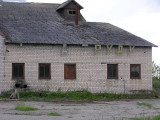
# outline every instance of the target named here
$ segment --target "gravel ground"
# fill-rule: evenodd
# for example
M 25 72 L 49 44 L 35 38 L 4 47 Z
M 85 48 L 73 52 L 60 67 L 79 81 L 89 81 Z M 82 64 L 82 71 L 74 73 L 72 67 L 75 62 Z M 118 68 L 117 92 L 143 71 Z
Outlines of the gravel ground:
M 126 120 L 129 118 L 137 117 L 152 116 L 160 115 L 160 99 L 144 99 L 142 100 L 133 100 L 113 101 L 106 102 L 102 101 L 96 101 L 92 103 L 65 103 L 45 102 L 34 102 L 14 101 L 0 101 L 0 120 Z M 34 111 L 20 111 L 14 110 L 14 109 L 17 104 L 24 104 L 27 106 L 38 108 L 38 110 Z M 152 105 L 152 108 L 147 108 L 149 107 L 137 105 L 138 102 L 146 102 Z M 62 116 L 48 116 L 48 112 L 49 114 L 51 112 L 56 112 L 60 114 Z

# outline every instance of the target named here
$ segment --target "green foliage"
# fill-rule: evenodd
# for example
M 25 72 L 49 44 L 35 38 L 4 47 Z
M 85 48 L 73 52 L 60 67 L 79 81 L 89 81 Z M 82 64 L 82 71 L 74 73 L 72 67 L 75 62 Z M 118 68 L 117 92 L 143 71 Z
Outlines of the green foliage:
M 62 116 L 58 113 L 54 112 L 51 112 L 47 115 L 52 116 Z
M 20 105 L 16 105 L 15 110 L 24 111 L 33 111 L 37 110 L 37 108 L 29 107 L 31 106 L 26 106 L 23 104 L 18 104 Z
M 156 96 L 158 96 L 156 97 L 160 96 L 160 81 L 157 77 L 153 77 L 152 81 L 153 87 L 153 91 L 155 95 Z
M 151 120 L 160 120 L 160 115 L 155 117 Z
M 151 117 L 143 118 L 132 118 L 129 120 L 160 120 L 160 115 L 158 116 L 156 116 L 152 118 Z
M 91 101 L 96 100 L 107 100 L 124 99 L 131 99 L 150 98 L 154 98 L 155 95 L 151 93 L 152 94 L 144 94 L 146 93 L 138 94 L 120 94 L 104 93 L 92 93 L 87 90 L 77 91 L 69 91 L 63 92 L 60 90 L 56 91 L 58 92 L 41 91 L 24 91 L 19 93 L 20 97 L 20 100 L 26 100 L 43 101 L 47 101 L 58 100 L 62 101 L 67 100 L 87 100 Z M 10 94 L 6 92 L 7 93 L 2 93 L 1 98 L 1 99 L 5 99 L 10 97 L 11 93 Z
M 153 79 L 153 87 L 156 89 L 160 88 L 160 81 L 157 77 L 153 77 L 152 81 Z
M 0 98 L 9 98 L 12 93 L 11 91 L 5 91 L 7 92 L 2 92 L 2 95 L 1 93 Z
M 157 71 L 160 70 L 160 66 L 158 65 L 153 61 L 152 62 L 152 73 L 153 77 L 157 77 Z
M 146 102 L 138 102 L 137 105 L 144 106 L 145 106 L 151 109 L 152 107 L 152 105 Z
M 129 120 L 151 120 L 149 117 L 147 118 L 132 118 Z
M 32 91 L 20 92 L 20 100 L 33 100 L 37 101 L 42 100 L 56 100 L 54 99 L 59 100 L 106 100 L 121 99 L 125 99 L 130 98 L 128 99 L 141 98 L 152 98 L 155 96 L 152 94 L 125 94 L 127 95 L 122 94 L 118 94 L 104 93 L 92 93 L 86 90 L 82 90 L 84 91 L 72 91 L 60 92 L 62 91 L 52 92 L 47 91 L 36 92 Z

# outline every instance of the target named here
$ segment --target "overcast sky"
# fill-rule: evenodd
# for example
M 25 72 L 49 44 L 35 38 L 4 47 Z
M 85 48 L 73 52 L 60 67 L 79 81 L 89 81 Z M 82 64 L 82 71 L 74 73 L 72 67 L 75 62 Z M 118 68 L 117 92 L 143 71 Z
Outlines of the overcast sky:
M 87 21 L 94 22 L 103 22 L 110 23 L 121 28 L 126 30 L 153 43 L 159 46 L 160 46 L 160 0 L 76 0 L 77 2 L 81 4 L 84 8 L 81 12 L 86 19 Z M 153 48 L 153 60 L 158 64 L 160 64 L 160 47 L 156 48 Z M 62 3 L 67 0 L 27 0 L 27 2 L 37 2 L 56 3 Z

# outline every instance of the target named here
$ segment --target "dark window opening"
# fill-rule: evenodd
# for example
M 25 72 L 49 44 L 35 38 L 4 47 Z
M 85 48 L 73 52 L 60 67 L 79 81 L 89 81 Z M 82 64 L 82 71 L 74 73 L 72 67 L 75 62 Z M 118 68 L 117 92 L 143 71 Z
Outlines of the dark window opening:
M 110 79 L 118 79 L 118 65 L 116 64 L 108 64 L 107 67 L 107 78 Z
M 130 67 L 130 78 L 133 79 L 141 79 L 141 68 L 140 64 L 131 64 Z
M 76 11 L 74 10 L 68 10 L 68 14 L 71 15 L 75 15 L 76 13 Z
M 12 63 L 12 79 L 24 79 L 24 63 Z
M 64 64 L 64 79 L 76 79 L 76 64 Z
M 44 63 L 40 63 L 39 66 L 39 79 L 51 79 L 51 71 L 50 67 L 51 65 L 47 63 L 42 64 Z

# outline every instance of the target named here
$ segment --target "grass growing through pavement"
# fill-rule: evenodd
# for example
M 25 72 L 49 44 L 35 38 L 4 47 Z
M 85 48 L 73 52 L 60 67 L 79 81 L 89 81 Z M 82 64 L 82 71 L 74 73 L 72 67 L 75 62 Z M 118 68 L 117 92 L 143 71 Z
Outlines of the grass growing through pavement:
M 16 105 L 15 110 L 24 111 L 33 111 L 37 110 L 37 108 L 29 107 L 31 106 L 26 106 L 23 104 L 18 104 L 20 105 Z
M 107 100 L 124 99 L 137 99 L 146 98 L 144 99 L 151 98 L 155 98 L 154 94 L 150 93 L 152 94 L 142 93 L 144 94 L 119 94 L 103 93 L 92 93 L 87 90 L 79 91 L 69 91 L 63 92 L 59 90 L 57 92 L 41 91 L 27 91 L 21 92 L 19 93 L 20 97 L 20 100 L 26 100 L 45 101 L 58 100 L 62 101 L 67 100 L 91 100 L 89 101 L 96 100 Z M 6 93 L 2 93 L 0 96 L 1 99 L 8 98 L 12 94 L 8 94 L 11 92 L 4 92 Z
M 129 120 L 160 120 L 160 115 L 158 116 L 156 116 L 152 118 L 148 117 L 149 118 L 132 118 Z
M 137 105 L 144 106 L 145 106 L 151 109 L 152 107 L 152 105 L 146 102 L 138 102 Z
M 54 112 L 51 112 L 47 115 L 52 116 L 62 116 L 58 113 Z

